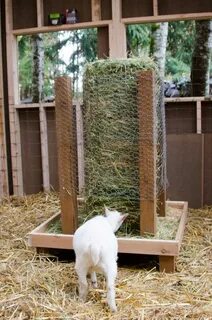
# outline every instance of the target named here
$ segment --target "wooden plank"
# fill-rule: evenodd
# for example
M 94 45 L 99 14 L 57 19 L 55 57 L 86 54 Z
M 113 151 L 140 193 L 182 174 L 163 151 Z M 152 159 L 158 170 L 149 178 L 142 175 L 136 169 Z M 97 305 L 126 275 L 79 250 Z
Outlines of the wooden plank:
M 164 191 L 161 191 L 157 200 L 157 210 L 158 216 L 165 217 L 166 215 L 166 190 L 162 190 Z
M 40 136 L 42 163 L 42 167 L 43 185 L 43 189 L 45 192 L 49 192 L 50 190 L 50 184 L 49 167 L 49 163 L 48 146 L 47 127 L 46 111 L 45 111 L 44 107 L 40 106 L 39 110 L 40 126 Z
M 212 160 L 211 162 L 212 156 L 212 133 L 205 133 L 204 136 L 204 157 L 203 166 L 204 182 L 203 186 L 204 190 L 203 194 L 204 194 L 203 200 L 203 204 L 204 206 L 206 205 L 211 206 L 212 204 Z
M 92 16 L 92 21 L 97 21 L 101 20 L 101 0 L 91 0 L 91 4 Z
M 124 23 L 121 22 L 122 9 L 121 8 L 121 0 L 112 0 L 112 23 L 109 24 L 109 42 L 110 54 L 110 58 L 125 58 L 127 57 L 126 38 L 126 31 Z
M 60 197 L 62 221 L 62 227 L 63 233 L 74 233 L 77 227 L 77 197 L 76 168 L 77 170 L 76 161 L 76 138 L 74 132 L 74 124 L 72 100 L 71 87 L 71 79 L 65 76 L 56 78 L 55 83 L 55 101 L 56 123 L 57 144 L 58 150 L 58 167 L 59 183 Z
M 20 134 L 19 119 L 18 114 L 14 108 L 14 104 L 18 102 L 19 97 L 18 88 L 18 84 L 17 47 L 17 39 L 13 36 L 12 31 L 13 27 L 12 10 L 12 0 L 6 0 L 5 4 L 6 20 L 6 32 L 7 54 L 7 61 L 11 63 L 7 63 L 8 88 L 9 105 L 10 121 L 11 149 L 13 180 L 14 194 L 19 195 L 23 195 L 23 187 L 22 164 L 21 155 Z
M 52 216 L 42 223 L 31 232 L 30 231 L 29 235 L 39 233 L 43 233 L 47 231 L 49 225 L 60 219 L 61 213 L 59 212 L 57 213 L 56 213 Z
M 196 124 L 197 130 L 196 128 L 197 134 L 201 134 L 202 132 L 202 123 L 201 108 L 201 101 L 199 101 L 201 100 L 197 101 L 196 108 Z
M 43 0 L 36 0 L 37 8 L 37 27 L 39 28 L 43 26 L 44 24 L 43 8 Z
M 155 80 L 153 71 L 149 70 L 140 72 L 138 79 L 138 103 L 139 125 L 139 164 L 140 186 L 140 228 L 141 234 L 150 233 L 154 234 L 156 231 L 156 152 L 157 154 L 156 146 L 156 142 L 155 121 L 156 117 L 155 98 Z
M 98 59 L 104 59 L 108 57 L 109 57 L 109 32 L 108 27 L 99 27 L 97 31 L 97 49 Z
M 188 201 L 189 207 L 193 208 L 197 208 L 201 207 L 202 203 L 202 139 L 202 135 L 198 134 L 200 135 L 194 134 L 168 134 L 167 137 L 167 173 L 169 184 L 167 195 L 170 200 L 178 200 L 182 199 Z
M 121 253 L 144 254 L 153 255 L 160 255 L 171 256 L 179 254 L 178 246 L 178 242 L 173 240 L 168 240 L 146 239 L 118 238 L 118 252 Z M 44 233 L 39 231 L 28 234 L 28 244 L 33 247 L 51 248 L 62 249 L 73 249 L 73 235 Z
M 153 14 L 155 17 L 158 16 L 158 0 L 153 0 Z
M 182 241 L 185 228 L 187 219 L 188 207 L 188 202 L 184 202 L 183 207 L 182 213 L 181 216 L 180 221 L 177 232 L 175 239 L 178 242 L 179 246 L 179 250 L 182 242 Z
M 175 256 L 159 256 L 159 264 L 160 272 L 165 272 L 170 273 L 175 272 Z
M 181 20 L 187 20 L 196 19 L 194 20 L 201 19 L 211 19 L 212 15 L 212 13 L 210 12 L 203 12 L 201 13 L 195 13 L 177 14 L 167 15 L 149 16 L 141 17 L 123 18 L 122 17 L 121 22 L 125 24 L 135 24 L 144 23 L 161 22 L 165 22 Z
M 13 35 L 17 36 L 20 35 L 27 35 L 41 33 L 56 32 L 68 30 L 86 29 L 89 28 L 97 28 L 103 26 L 108 26 L 111 22 L 111 20 L 105 20 L 103 21 L 98 21 L 84 22 L 73 24 L 67 24 L 55 26 L 46 26 L 38 28 L 34 28 L 20 29 L 12 30 Z
M 4 104 L 3 83 L 2 53 L 2 44 L 1 29 L 1 25 L 0 27 L 0 198 L 9 194 L 8 181 L 8 171 L 7 167 L 6 150 L 5 127 L 5 123 Z
M 164 101 L 167 102 L 190 102 L 205 101 L 212 101 L 212 97 L 178 97 L 174 98 L 164 98 Z

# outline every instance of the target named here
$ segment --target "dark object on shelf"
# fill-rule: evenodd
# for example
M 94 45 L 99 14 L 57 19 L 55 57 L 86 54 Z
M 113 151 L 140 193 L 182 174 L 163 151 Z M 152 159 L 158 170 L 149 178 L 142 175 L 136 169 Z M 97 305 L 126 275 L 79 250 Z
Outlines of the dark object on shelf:
M 49 25 L 60 25 L 65 23 L 65 16 L 63 14 L 57 13 L 50 13 L 48 16 L 49 21 Z
M 76 9 L 74 8 L 70 9 L 66 9 L 66 24 L 73 24 L 78 22 L 78 13 Z

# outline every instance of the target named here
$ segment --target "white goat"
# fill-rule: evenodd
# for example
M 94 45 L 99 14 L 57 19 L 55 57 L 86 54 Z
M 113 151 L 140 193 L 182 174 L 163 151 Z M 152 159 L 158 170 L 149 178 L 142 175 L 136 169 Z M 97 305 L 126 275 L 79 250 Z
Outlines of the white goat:
M 107 301 L 110 308 L 113 312 L 117 310 L 115 300 L 115 281 L 117 273 L 117 260 L 118 246 L 117 239 L 114 234 L 119 228 L 127 216 L 129 214 L 122 214 L 117 211 L 111 211 L 105 207 L 105 216 L 97 216 L 89 220 L 77 229 L 73 238 L 73 246 L 76 257 L 76 262 L 75 267 L 79 280 L 79 295 L 81 299 L 85 301 L 88 289 L 87 274 L 89 273 L 91 276 L 92 285 L 96 288 L 97 284 L 96 272 L 100 272 L 104 274 L 106 278 L 107 288 Z

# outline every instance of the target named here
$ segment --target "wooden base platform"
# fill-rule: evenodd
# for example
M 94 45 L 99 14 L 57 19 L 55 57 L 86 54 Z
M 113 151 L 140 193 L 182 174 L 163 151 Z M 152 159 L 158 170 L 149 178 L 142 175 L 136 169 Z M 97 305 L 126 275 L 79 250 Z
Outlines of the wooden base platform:
M 188 206 L 188 202 L 178 201 L 167 201 L 166 203 L 167 207 L 175 208 L 179 210 L 180 219 L 177 233 L 176 234 L 175 240 L 144 239 L 134 238 L 118 238 L 119 253 L 143 254 L 148 255 L 158 255 L 159 257 L 160 271 L 173 272 L 175 271 L 175 258 L 179 253 L 181 245 L 185 227 L 187 216 Z M 57 213 L 28 234 L 28 244 L 33 247 L 40 248 L 68 249 L 73 249 L 72 239 L 73 241 L 73 235 L 59 234 L 47 233 L 48 227 L 52 223 L 60 218 L 60 213 Z

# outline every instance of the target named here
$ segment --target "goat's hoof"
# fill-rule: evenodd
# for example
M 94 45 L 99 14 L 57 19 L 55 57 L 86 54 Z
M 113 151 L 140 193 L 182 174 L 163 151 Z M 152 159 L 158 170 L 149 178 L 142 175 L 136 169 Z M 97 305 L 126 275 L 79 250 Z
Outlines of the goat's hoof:
M 96 281 L 92 281 L 92 287 L 94 288 L 98 288 L 97 282 Z
M 117 308 L 116 305 L 114 306 L 110 306 L 110 310 L 113 312 L 117 312 Z

